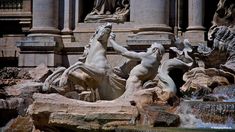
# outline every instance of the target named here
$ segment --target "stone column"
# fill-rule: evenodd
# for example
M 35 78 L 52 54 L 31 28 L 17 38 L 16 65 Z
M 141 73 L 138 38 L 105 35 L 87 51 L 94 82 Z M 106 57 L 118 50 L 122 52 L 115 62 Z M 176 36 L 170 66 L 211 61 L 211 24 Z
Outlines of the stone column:
M 133 30 L 134 34 L 132 36 L 131 35 L 127 41 L 128 45 L 140 45 L 144 44 L 144 45 L 153 43 L 154 42 L 158 42 L 164 44 L 171 44 L 171 38 L 173 34 L 171 33 L 172 29 L 169 25 L 169 0 L 132 0 L 130 4 L 130 21 L 134 23 L 135 25 L 135 30 Z
M 79 29 L 78 24 L 81 18 L 81 16 L 83 12 L 83 0 L 75 0 L 75 28 L 73 32 L 77 32 Z
M 169 0 L 133 0 L 135 1 L 131 1 L 130 10 L 131 21 L 135 21 L 134 22 L 139 25 L 136 27 L 142 27 L 141 25 L 147 25 L 143 27 L 154 27 L 155 30 L 158 31 L 169 31 L 172 29 L 168 26 L 169 22 Z
M 183 8 L 184 4 L 183 0 L 179 0 L 177 1 L 178 3 L 177 11 L 178 13 L 177 12 L 178 16 L 177 15 L 178 19 L 178 33 L 181 34 L 183 22 Z
M 63 42 L 71 42 L 75 39 L 74 38 L 72 34 L 72 28 L 71 30 L 72 24 L 72 0 L 64 0 L 64 13 L 63 30 L 61 31 L 63 40 Z
M 189 38 L 191 41 L 196 42 L 203 42 L 205 38 L 205 29 L 203 25 L 204 23 L 204 0 L 188 0 L 188 26 L 186 34 L 186 38 Z
M 32 34 L 38 34 L 42 33 L 53 34 L 57 34 L 61 31 L 58 30 L 58 8 L 59 10 L 58 4 L 58 0 L 33 0 L 33 5 L 32 12 L 33 10 L 32 25 L 32 29 L 30 30 Z

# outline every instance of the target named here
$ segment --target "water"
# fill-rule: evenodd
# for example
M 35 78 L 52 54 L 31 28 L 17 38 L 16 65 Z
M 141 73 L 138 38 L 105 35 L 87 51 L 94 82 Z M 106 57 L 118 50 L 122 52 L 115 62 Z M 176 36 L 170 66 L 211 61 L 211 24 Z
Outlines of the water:
M 231 99 L 223 100 L 223 102 L 235 102 L 235 98 L 233 98 Z M 234 107 L 233 106 L 233 108 L 234 108 Z
M 141 126 L 137 127 L 133 126 L 127 126 L 123 127 L 118 127 L 116 130 L 115 128 L 115 132 L 234 132 L 235 130 L 233 129 L 213 129 L 199 128 L 201 129 L 197 128 L 196 129 L 194 128 L 166 128 L 160 127 L 156 128 Z
M 206 123 L 201 120 L 198 122 L 197 121 L 196 127 L 199 128 L 205 128 L 220 129 L 235 129 L 235 122 L 234 121 L 230 116 L 224 124 L 210 123 Z
M 176 111 L 175 114 L 179 115 L 181 123 L 179 127 L 175 128 L 170 127 L 164 128 L 160 127 L 156 128 L 144 126 L 135 126 L 119 127 L 114 131 L 119 132 L 235 132 L 235 85 L 231 85 L 227 86 L 221 86 L 214 89 L 213 92 L 212 96 L 215 96 L 220 101 L 216 102 L 205 102 L 201 100 L 197 100 L 197 98 L 191 98 L 191 100 L 186 101 L 182 101 L 180 105 Z M 148 118 L 146 116 L 145 121 L 147 122 Z
M 201 128 L 220 129 L 235 129 L 235 120 L 234 122 L 235 116 L 235 103 L 233 102 L 211 102 L 193 101 L 186 101 L 182 103 L 181 104 L 179 108 L 178 108 L 176 112 L 180 117 L 181 121 L 181 126 L 179 127 L 186 128 Z

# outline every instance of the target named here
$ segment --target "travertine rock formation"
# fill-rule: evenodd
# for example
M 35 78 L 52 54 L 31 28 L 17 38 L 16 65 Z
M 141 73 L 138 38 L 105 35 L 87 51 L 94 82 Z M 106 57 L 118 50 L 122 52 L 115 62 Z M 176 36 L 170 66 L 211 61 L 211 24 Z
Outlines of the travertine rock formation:
M 113 130 L 118 126 L 133 125 L 140 124 L 138 125 L 159 126 L 179 126 L 179 117 L 176 115 L 170 113 L 171 107 L 163 104 L 158 106 L 148 106 L 148 104 L 154 104 L 154 102 L 148 101 L 151 99 L 146 100 L 146 97 L 151 97 L 151 95 L 145 94 L 145 97 L 139 96 L 140 94 L 137 97 L 144 103 L 140 108 L 139 104 L 135 104 L 135 102 L 129 102 L 125 100 L 102 101 L 98 101 L 94 103 L 77 100 L 67 98 L 61 95 L 57 94 L 38 94 L 33 95 L 35 102 L 29 107 L 28 112 L 31 116 L 34 121 L 34 125 L 41 130 L 54 129 L 75 130 L 79 130 L 92 131 L 104 129 L 105 130 Z
M 35 68 L 29 71 L 29 74 L 31 78 L 35 81 L 40 82 L 44 82 L 47 77 L 51 74 L 52 74 L 52 71 L 48 68 L 47 67 L 45 64 L 41 64 L 39 65 Z
M 232 84 L 234 84 L 235 80 L 235 76 L 232 74 L 228 72 L 225 72 L 225 71 L 213 68 L 205 69 L 201 67 L 197 67 L 199 68 L 195 68 L 188 72 L 184 74 L 183 79 L 185 82 L 185 83 L 180 89 L 183 94 L 192 97 L 201 98 L 206 95 L 212 92 L 212 91 L 215 87 L 220 86 Z
M 138 112 L 135 106 L 131 106 L 130 102 L 120 101 L 121 102 L 113 101 L 99 101 L 95 103 L 91 103 L 73 99 L 69 99 L 61 95 L 55 94 L 34 94 L 34 104 L 29 107 L 28 112 L 33 119 L 36 126 L 42 130 L 48 127 L 54 127 L 58 126 L 58 128 L 64 128 L 78 130 L 98 130 L 108 125 L 111 125 L 112 121 L 114 124 L 121 123 L 130 124 L 130 121 L 135 119 L 138 115 Z

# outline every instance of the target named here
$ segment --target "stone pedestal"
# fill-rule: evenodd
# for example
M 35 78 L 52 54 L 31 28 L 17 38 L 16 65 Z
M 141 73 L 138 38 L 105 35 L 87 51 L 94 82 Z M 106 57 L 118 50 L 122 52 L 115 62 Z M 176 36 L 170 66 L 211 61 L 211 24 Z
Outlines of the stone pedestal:
M 62 65 L 62 58 L 60 54 L 60 52 L 62 45 L 62 40 L 60 34 L 59 36 L 60 31 L 58 28 L 58 11 L 59 7 L 58 4 L 59 0 L 34 0 L 32 9 L 33 9 L 33 15 L 32 27 L 30 30 L 31 33 L 27 36 L 26 40 L 18 42 L 17 45 L 20 49 L 20 53 L 18 65 L 19 67 L 26 68 L 36 67 L 38 65 L 42 63 L 49 67 L 56 67 Z
M 32 36 L 30 37 L 28 37 L 27 40 L 23 41 L 17 43 L 17 47 L 21 48 L 20 49 L 20 53 L 18 66 L 22 68 L 30 68 L 35 67 L 43 63 L 44 64 L 49 67 L 53 68 L 54 67 L 61 66 L 62 62 L 62 59 L 60 51 L 61 50 L 63 46 L 60 44 L 62 44 L 61 39 L 60 37 L 40 36 L 42 37 Z
M 204 0 L 189 0 L 188 3 L 188 26 L 187 31 L 185 35 L 185 37 L 192 41 L 193 43 L 204 42 L 205 40 L 205 27 L 203 26 L 204 22 Z
M 127 45 L 131 47 L 135 47 L 134 49 L 138 48 L 139 49 L 146 48 L 153 43 L 156 42 L 161 44 L 165 46 L 163 47 L 170 47 L 170 45 L 171 45 L 174 38 L 174 35 L 170 33 L 164 32 L 160 32 L 154 31 L 156 32 L 141 32 L 136 34 L 130 35 L 128 37 L 127 41 Z
M 133 2 L 131 2 L 130 7 L 131 8 L 130 13 L 130 21 L 134 23 L 135 27 L 133 31 L 134 34 L 129 36 L 127 43 L 129 46 L 140 45 L 149 45 L 153 43 L 153 42 L 157 42 L 161 43 L 165 45 L 170 45 L 173 37 L 173 35 L 171 32 L 172 30 L 170 26 L 169 28 L 169 0 L 149 0 L 145 1 L 141 0 L 136 0 Z

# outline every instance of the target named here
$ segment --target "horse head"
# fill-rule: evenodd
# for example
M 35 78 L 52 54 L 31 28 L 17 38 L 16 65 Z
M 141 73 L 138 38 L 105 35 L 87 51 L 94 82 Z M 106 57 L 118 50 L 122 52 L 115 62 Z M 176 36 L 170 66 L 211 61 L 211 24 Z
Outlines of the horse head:
M 108 39 L 110 35 L 112 28 L 112 24 L 111 23 L 107 23 L 103 25 L 102 25 L 97 28 L 95 33 L 95 37 L 97 40 L 98 41 L 102 43 L 105 42 L 105 43 L 108 42 Z

